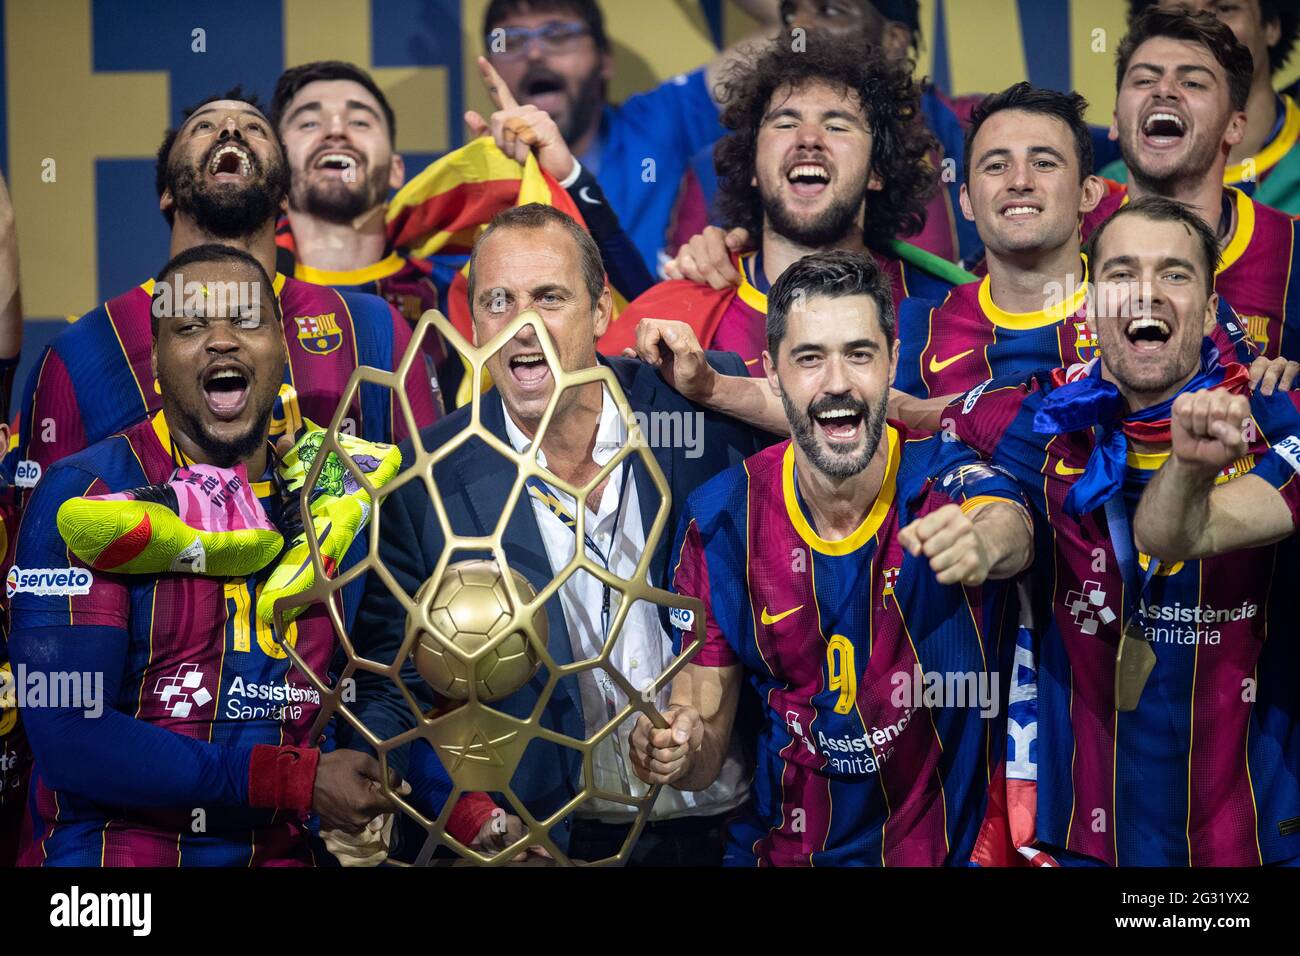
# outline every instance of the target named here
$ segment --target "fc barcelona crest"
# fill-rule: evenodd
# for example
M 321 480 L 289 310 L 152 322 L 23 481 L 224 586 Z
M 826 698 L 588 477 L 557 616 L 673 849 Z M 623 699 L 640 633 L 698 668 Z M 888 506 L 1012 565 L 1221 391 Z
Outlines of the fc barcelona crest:
M 343 335 L 336 322 L 336 313 L 332 312 L 315 316 L 297 316 L 293 318 L 297 326 L 297 339 L 305 350 L 314 354 L 325 355 L 335 351 L 342 343 Z
M 885 568 L 883 573 L 884 581 L 883 595 L 889 595 L 893 594 L 897 584 L 901 568 L 897 567 Z
M 1073 323 L 1076 335 L 1074 346 L 1081 361 L 1088 361 L 1092 359 L 1099 344 L 1098 340 L 1089 328 L 1087 321 L 1083 320 L 1077 320 Z

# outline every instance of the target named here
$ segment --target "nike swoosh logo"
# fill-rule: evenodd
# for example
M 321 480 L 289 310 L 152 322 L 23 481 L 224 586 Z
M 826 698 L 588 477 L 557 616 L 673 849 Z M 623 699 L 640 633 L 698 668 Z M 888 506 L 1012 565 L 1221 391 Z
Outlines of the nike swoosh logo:
M 936 374 L 942 371 L 954 363 L 967 356 L 973 353 L 974 349 L 972 348 L 951 357 L 943 361 L 937 361 L 935 356 L 931 356 L 929 366 L 930 372 Z
M 589 194 L 590 186 L 584 186 L 579 191 L 579 196 L 582 201 L 590 205 L 603 205 L 602 202 Z
M 1063 477 L 1068 477 L 1083 474 L 1085 470 L 1084 468 L 1073 468 L 1065 465 L 1063 460 L 1057 459 L 1055 466 L 1056 474 Z
M 763 608 L 760 616 L 762 624 L 767 625 L 771 625 L 775 624 L 794 613 L 802 609 L 805 605 L 800 605 L 796 607 L 776 615 L 770 615 L 766 607 Z

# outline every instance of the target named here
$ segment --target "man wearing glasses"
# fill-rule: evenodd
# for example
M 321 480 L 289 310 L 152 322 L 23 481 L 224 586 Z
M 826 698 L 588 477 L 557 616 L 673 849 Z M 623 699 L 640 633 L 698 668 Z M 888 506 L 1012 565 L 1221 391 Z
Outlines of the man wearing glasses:
M 485 13 L 483 35 L 487 55 L 519 103 L 534 105 L 552 117 L 580 165 L 593 173 L 651 272 L 657 272 L 678 185 L 692 155 L 724 134 L 712 92 L 717 74 L 747 41 L 722 51 L 710 64 L 615 105 L 607 101 L 607 86 L 614 73 L 614 59 L 598 0 L 491 0 Z M 737 7 L 758 20 L 765 33 L 780 27 L 776 4 L 769 0 L 733 0 Z

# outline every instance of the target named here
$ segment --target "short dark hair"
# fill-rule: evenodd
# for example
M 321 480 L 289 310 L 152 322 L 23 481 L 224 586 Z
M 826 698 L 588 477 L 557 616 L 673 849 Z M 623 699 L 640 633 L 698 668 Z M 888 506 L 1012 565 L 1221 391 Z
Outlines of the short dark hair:
M 898 236 L 916 233 L 924 226 L 927 203 L 939 180 L 926 155 L 938 145 L 920 119 L 919 94 L 910 74 L 910 64 L 897 66 L 887 63 L 875 47 L 836 39 L 817 31 L 809 31 L 803 51 L 796 51 L 785 37 L 772 41 L 754 55 L 732 65 L 719 86 L 719 101 L 726 104 L 720 120 L 731 132 L 717 142 L 713 155 L 719 179 L 715 210 L 726 227 L 744 227 L 755 237 L 762 231 L 763 211 L 758 188 L 752 184 L 756 168 L 758 133 L 773 96 L 786 86 L 796 88 L 810 82 L 824 82 L 857 95 L 872 134 L 871 170 L 884 184 L 884 189 L 872 193 L 866 204 L 863 226 L 864 244 L 878 248 Z
M 1219 245 L 1215 233 L 1203 219 L 1184 203 L 1164 197 L 1150 196 L 1122 205 L 1095 229 L 1083 249 L 1091 268 L 1096 268 L 1099 263 L 1101 241 L 1107 229 L 1116 221 L 1126 216 L 1138 215 L 1155 222 L 1173 222 L 1181 224 L 1191 231 L 1201 249 L 1206 269 L 1207 292 L 1214 292 L 1215 277 L 1220 261 Z
M 1279 23 L 1280 33 L 1278 42 L 1268 49 L 1271 74 L 1275 74 L 1287 64 L 1300 32 L 1300 13 L 1293 0 L 1257 0 L 1262 23 L 1266 24 L 1275 20 Z M 1156 4 L 1160 0 L 1129 0 L 1129 21 L 1130 25 L 1148 9 Z
M 368 72 L 349 62 L 333 60 L 311 62 L 287 69 L 279 77 L 272 97 L 270 118 L 278 131 L 289 104 L 301 89 L 312 82 L 342 80 L 355 82 L 367 90 L 377 101 L 387 122 L 390 142 L 395 144 L 396 132 L 396 122 L 395 115 L 387 98 Z
M 1088 102 L 1079 93 L 1066 93 L 1034 86 L 1023 80 L 1002 91 L 986 96 L 972 111 L 964 142 L 964 181 L 969 182 L 974 140 L 981 126 L 991 117 L 1002 111 L 1015 110 L 1054 117 L 1063 122 L 1072 132 L 1081 181 L 1093 173 L 1094 157 L 1091 130 L 1085 118 Z
M 151 303 L 151 330 L 153 337 L 157 338 L 159 326 L 159 287 L 173 275 L 194 264 L 229 261 L 240 263 L 257 271 L 263 289 L 272 304 L 272 312 L 277 326 L 283 322 L 281 307 L 272 279 L 258 260 L 246 251 L 229 245 L 217 243 L 206 243 L 183 250 L 168 261 L 155 276 L 154 297 Z
M 267 111 L 260 99 L 255 93 L 246 92 L 240 83 L 225 91 L 212 94 L 183 109 L 181 123 L 166 130 L 163 140 L 156 153 L 155 182 L 157 194 L 161 198 L 167 187 L 167 169 L 169 157 L 180 130 L 191 116 L 200 109 L 210 103 L 223 100 L 242 102 L 247 104 L 265 115 Z M 284 155 L 283 143 L 274 124 L 271 124 L 270 134 Z M 162 213 L 170 226 L 174 225 L 175 210 L 170 209 Z
M 788 315 L 796 301 L 805 303 L 817 296 L 836 298 L 858 295 L 868 295 L 877 305 L 879 321 L 888 346 L 892 347 L 896 334 L 892 287 L 889 278 L 871 255 L 847 250 L 826 250 L 805 256 L 788 267 L 769 289 L 766 325 L 768 349 L 774 361 L 788 330 Z
M 1253 59 L 1249 49 L 1236 38 L 1231 29 L 1210 13 L 1169 12 L 1150 6 L 1133 21 L 1128 32 L 1118 45 L 1116 65 L 1116 89 L 1120 89 L 1135 51 L 1148 40 L 1159 37 L 1197 43 L 1209 51 L 1224 70 L 1228 81 L 1231 104 L 1235 110 L 1245 110 L 1253 77 Z
M 922 38 L 920 21 L 919 0 L 857 0 L 860 4 L 871 7 L 886 24 L 892 22 L 905 26 L 911 32 L 911 41 L 909 47 L 913 50 L 918 49 Z M 782 23 L 787 27 L 792 25 L 795 0 L 781 0 L 778 6 Z
M 519 13 L 569 13 L 576 16 L 586 24 L 596 47 L 602 53 L 607 53 L 611 46 L 605 29 L 603 13 L 596 0 L 491 0 L 484 14 L 483 33 L 485 48 L 491 49 L 490 32 L 509 17 Z
M 467 280 L 467 291 L 472 313 L 475 291 L 475 264 L 482 246 L 491 234 L 507 229 L 541 229 L 553 224 L 565 230 L 578 248 L 583 279 L 593 307 L 599 300 L 605 288 L 606 276 L 599 248 L 591 235 L 568 214 L 552 206 L 540 203 L 530 203 L 508 209 L 496 215 L 475 242 L 470 256 Z

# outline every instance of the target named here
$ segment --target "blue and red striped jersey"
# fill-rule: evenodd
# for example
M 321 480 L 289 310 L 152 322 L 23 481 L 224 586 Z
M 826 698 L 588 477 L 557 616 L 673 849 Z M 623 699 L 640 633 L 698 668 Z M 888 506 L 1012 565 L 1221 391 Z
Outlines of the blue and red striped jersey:
M 1088 286 L 1085 260 L 1084 283 L 1047 290 L 1045 308 L 1032 313 L 1011 313 L 1000 308 L 993 302 L 988 275 L 979 282 L 954 286 L 942 300 L 909 297 L 899 305 L 898 322 L 899 360 L 895 388 L 922 399 L 945 397 L 964 393 L 985 380 L 1007 376 L 1027 376 L 1038 371 L 1069 367 L 1090 361 L 1100 353 L 1098 344 L 1088 327 Z M 1218 325 L 1211 337 L 1222 354 L 1248 365 L 1259 351 L 1224 298 L 1219 300 Z
M 40 357 L 26 385 L 14 444 L 5 462 L 8 475 L 21 487 L 31 487 L 52 463 L 137 423 L 162 406 L 151 369 L 151 280 L 101 305 L 60 333 Z M 411 331 L 407 321 L 379 297 L 343 292 L 277 275 L 273 281 L 281 304 L 288 357 L 284 381 L 295 389 L 300 413 L 323 427 L 331 421 L 354 370 L 361 364 L 392 371 L 410 343 Z M 369 440 L 400 443 L 410 433 L 394 391 L 379 385 L 362 383 L 341 427 Z M 424 368 L 416 362 L 405 384 L 417 428 L 424 428 L 437 419 L 435 401 Z
M 625 347 L 635 347 L 635 328 L 641 318 L 676 319 L 690 324 L 703 348 L 737 352 L 753 376 L 764 375 L 761 356 L 767 347 L 766 326 L 768 281 L 758 252 L 737 256 L 735 264 L 742 278 L 739 286 L 720 290 L 686 280 L 671 280 L 655 285 L 627 305 L 598 342 L 598 349 L 605 355 L 619 355 Z M 950 263 L 935 264 L 933 258 L 900 242 L 895 248 L 917 259 L 918 263 L 891 252 L 869 251 L 876 263 L 889 277 L 896 312 L 907 295 L 940 301 L 953 285 L 953 279 L 966 274 Z
M 29 501 L 7 587 L 12 603 L 14 665 L 31 673 L 77 671 L 76 660 L 91 649 L 104 668 L 102 714 L 76 717 L 61 735 L 43 741 L 35 732 L 39 710 L 24 709 L 35 757 L 29 805 L 31 836 L 20 859 L 26 865 L 202 865 L 235 866 L 313 862 L 305 813 L 250 807 L 250 763 L 255 745 L 314 747 L 308 735 L 321 703 L 320 694 L 292 664 L 272 629 L 255 616 L 258 595 L 271 566 L 248 578 L 219 578 L 193 574 L 117 575 L 88 569 L 71 554 L 54 523 L 59 506 L 71 497 L 121 491 L 169 479 L 179 460 L 162 413 L 52 465 Z M 326 608 L 318 603 L 290 625 L 285 636 L 317 674 L 325 674 L 338 644 Z M 281 500 L 268 479 L 253 486 L 273 521 Z M 106 734 L 89 757 L 69 738 L 91 732 Z M 343 613 L 349 620 L 360 595 L 360 583 L 345 591 Z M 81 764 L 57 772 L 75 751 Z
M 348 270 L 328 270 L 313 268 L 298 260 L 295 241 L 288 218 L 284 216 L 277 225 L 277 266 L 282 273 L 301 281 L 332 288 L 340 292 L 369 294 L 385 299 L 413 327 L 426 311 L 439 309 L 440 303 L 446 301 L 449 282 L 467 258 L 462 256 L 421 259 L 405 256 L 396 251 L 389 251 L 381 260 L 365 267 Z M 440 335 L 431 329 L 420 344 L 439 414 L 445 410 L 442 379 L 454 376 L 458 384 L 462 370 L 460 361 Z M 454 385 L 449 393 L 455 395 Z
M 1011 313 L 999 308 L 992 300 L 988 275 L 979 282 L 955 286 L 940 300 L 911 297 L 900 304 L 898 315 L 899 360 L 895 387 L 916 397 L 929 398 L 958 394 L 991 377 L 1061 367 L 1091 360 L 1097 352 L 1097 343 L 1086 325 L 1087 282 L 1073 289 L 1062 288 L 1057 300 L 1044 309 L 1033 313 Z
M 1063 510 L 1066 495 L 1084 471 L 1095 441 L 1092 430 L 1056 435 L 1035 432 L 1032 420 L 1053 385 L 1046 375 L 1028 380 L 1005 379 L 983 384 L 949 406 L 955 435 L 1016 477 L 1033 508 L 1036 536 L 1031 608 L 1037 659 L 1037 837 L 1042 849 L 1079 854 L 1113 865 L 1253 865 L 1300 857 L 1300 742 L 1293 698 L 1300 683 L 1300 649 L 1289 639 L 1294 614 L 1285 585 L 1299 574 L 1297 540 L 1159 568 L 1136 604 L 1136 622 L 1158 659 L 1134 712 L 1117 712 L 1114 694 L 1116 654 L 1124 612 L 1124 583 L 1102 508 L 1076 519 Z M 1225 470 L 1220 482 L 1254 472 L 1280 489 L 1296 509 L 1295 463 L 1267 450 L 1300 430 L 1299 395 L 1250 396 L 1257 436 L 1247 455 Z M 1130 518 L 1147 480 L 1168 455 L 1129 452 L 1123 493 Z M 1281 451 L 1300 448 L 1300 438 L 1292 437 Z
M 938 585 L 925 559 L 912 558 L 900 546 L 897 533 L 911 521 L 952 502 L 969 511 L 996 500 L 1023 501 L 1013 482 L 954 440 L 915 438 L 891 424 L 887 429 L 889 465 L 878 497 L 859 529 L 842 541 L 819 538 L 797 489 L 795 457 L 790 441 L 775 445 L 711 480 L 690 496 L 677 537 L 674 590 L 701 599 L 707 612 L 705 643 L 691 663 L 704 666 L 740 665 L 765 706 L 750 807 L 730 831 L 726 861 L 734 865 L 937 865 L 966 863 L 984 808 L 991 767 L 998 759 L 1005 714 L 1000 674 L 1013 651 L 1015 621 L 1002 583 L 973 588 Z M 965 693 L 935 695 L 935 681 L 959 683 Z M 692 632 L 673 631 L 678 648 Z

